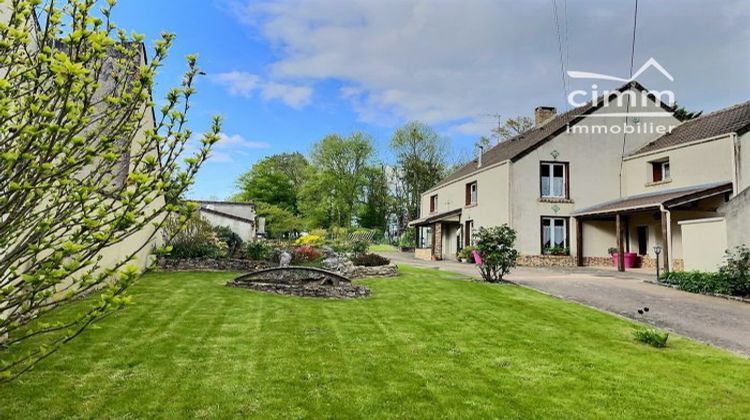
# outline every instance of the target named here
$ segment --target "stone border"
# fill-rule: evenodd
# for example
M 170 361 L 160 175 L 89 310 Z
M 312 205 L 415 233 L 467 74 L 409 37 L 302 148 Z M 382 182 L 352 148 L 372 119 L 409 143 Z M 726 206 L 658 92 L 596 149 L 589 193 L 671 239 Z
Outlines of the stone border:
M 230 281 L 225 285 L 229 287 L 242 288 L 281 295 L 302 297 L 340 299 L 349 299 L 369 297 L 370 293 L 369 288 L 360 285 L 344 284 L 337 286 L 321 285 L 317 284 L 303 285 L 275 283 L 257 282 L 244 282 Z
M 707 296 L 721 298 L 727 300 L 740 302 L 750 304 L 750 298 L 744 298 L 744 297 L 728 295 L 710 292 L 701 292 L 699 293 L 687 291 L 682 289 L 679 285 L 675 285 L 651 280 L 642 280 L 643 282 L 660 286 L 674 289 L 684 291 L 687 293 L 689 293 Z
M 272 267 L 275 265 L 264 261 L 257 261 L 240 259 L 228 258 L 215 259 L 211 258 L 195 258 L 173 259 L 163 257 L 159 257 L 156 262 L 155 271 L 255 271 Z

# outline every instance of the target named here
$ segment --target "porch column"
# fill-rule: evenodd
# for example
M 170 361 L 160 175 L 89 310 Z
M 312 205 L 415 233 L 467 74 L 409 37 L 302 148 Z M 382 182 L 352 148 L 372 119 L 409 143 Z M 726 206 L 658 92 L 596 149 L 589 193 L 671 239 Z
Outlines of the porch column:
M 442 260 L 443 249 L 442 238 L 443 234 L 442 229 L 442 222 L 438 222 L 434 224 L 433 231 L 433 258 L 437 260 Z
M 583 245 L 583 219 L 579 217 L 575 217 L 576 227 L 576 264 L 580 267 L 584 266 Z
M 662 243 L 662 250 L 663 272 L 667 274 L 670 270 L 670 263 L 669 265 L 670 257 L 670 239 L 669 235 L 670 233 L 669 224 L 670 222 L 669 213 L 663 211 L 661 214 Z M 658 260 L 656 263 L 659 264 Z
M 622 217 L 619 213 L 616 216 L 616 233 L 618 253 L 617 263 L 617 267 L 618 271 L 623 272 L 625 271 L 624 262 L 624 254 L 625 252 L 623 240 L 623 233 L 624 227 Z

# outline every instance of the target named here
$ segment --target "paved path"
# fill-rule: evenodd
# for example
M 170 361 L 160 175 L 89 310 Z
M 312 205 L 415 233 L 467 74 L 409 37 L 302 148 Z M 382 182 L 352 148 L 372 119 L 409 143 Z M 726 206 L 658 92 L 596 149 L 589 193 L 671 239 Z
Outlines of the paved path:
M 580 303 L 652 325 L 710 344 L 750 356 L 750 304 L 685 292 L 644 282 L 647 278 L 652 280 L 656 275 L 639 272 L 619 273 L 613 270 L 589 268 L 561 269 L 536 269 L 518 267 L 506 279 L 521 285 L 533 288 L 564 299 Z M 449 261 L 438 262 L 417 260 L 411 254 L 399 253 L 381 253 L 398 263 L 434 268 L 478 277 L 476 266 Z M 649 312 L 644 316 L 638 315 L 637 310 L 648 306 Z

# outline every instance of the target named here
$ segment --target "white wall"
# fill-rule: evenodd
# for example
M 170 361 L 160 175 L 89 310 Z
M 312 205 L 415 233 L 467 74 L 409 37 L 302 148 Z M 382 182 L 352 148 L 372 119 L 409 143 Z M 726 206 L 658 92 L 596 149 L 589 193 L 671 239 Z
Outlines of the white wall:
M 238 235 L 244 241 L 254 240 L 255 236 L 255 228 L 253 223 L 248 222 L 229 217 L 224 216 L 214 213 L 210 213 L 205 211 L 201 211 L 200 214 L 205 219 L 213 226 L 224 226 L 229 228 Z
M 684 267 L 686 271 L 698 270 L 712 272 L 717 271 L 723 262 L 724 252 L 727 248 L 727 233 L 725 220 L 722 218 L 709 218 L 711 219 L 693 220 L 688 220 L 679 222 L 682 238 L 682 257 L 684 261 Z

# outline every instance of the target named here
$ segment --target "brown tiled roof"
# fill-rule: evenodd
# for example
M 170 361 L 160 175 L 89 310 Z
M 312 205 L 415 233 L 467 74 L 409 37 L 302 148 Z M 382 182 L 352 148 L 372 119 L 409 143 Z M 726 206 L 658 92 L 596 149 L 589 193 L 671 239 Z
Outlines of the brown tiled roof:
M 634 153 L 635 155 L 658 150 L 694 141 L 731 133 L 745 134 L 750 128 L 750 101 L 719 110 L 683 123 L 674 128 L 671 133 L 666 134 L 643 147 Z
M 573 213 L 574 216 L 592 216 L 619 213 L 656 208 L 663 204 L 666 207 L 680 205 L 690 201 L 709 197 L 717 194 L 721 194 L 732 190 L 732 183 L 720 182 L 663 191 L 655 193 L 636 195 L 616 200 L 606 202 L 587 208 L 579 210 Z
M 603 102 L 603 95 L 596 100 L 556 116 L 544 124 L 533 128 L 517 136 L 502 142 L 485 152 L 482 156 L 482 167 L 488 166 L 508 160 L 517 160 L 564 131 L 568 125 L 575 125 L 586 115 L 598 109 Z M 445 178 L 430 190 L 432 190 L 478 171 L 476 158 Z M 645 88 L 637 82 L 630 82 L 613 91 L 609 99 L 613 98 L 618 92 L 622 92 L 632 87 L 644 92 Z M 667 111 L 673 111 L 667 107 L 662 105 Z

